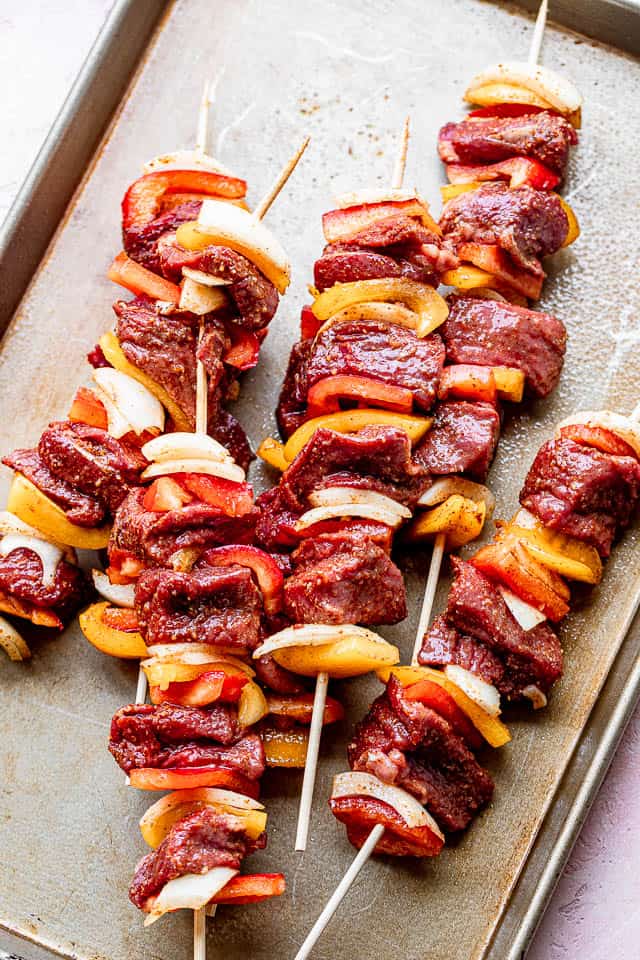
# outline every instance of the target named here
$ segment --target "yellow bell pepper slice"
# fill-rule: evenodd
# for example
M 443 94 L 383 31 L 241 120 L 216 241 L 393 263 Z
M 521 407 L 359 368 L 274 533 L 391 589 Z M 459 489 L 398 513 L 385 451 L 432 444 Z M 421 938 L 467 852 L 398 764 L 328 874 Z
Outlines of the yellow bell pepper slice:
M 377 671 L 377 675 L 383 683 L 387 682 L 391 674 L 397 677 L 403 686 L 408 686 L 421 680 L 428 679 L 442 687 L 455 701 L 458 706 L 465 712 L 476 728 L 490 745 L 495 748 L 503 746 L 511 740 L 511 735 L 506 725 L 496 717 L 491 716 L 470 698 L 441 671 L 430 667 L 412 666 L 400 666 Z
M 7 509 L 25 522 L 34 527 L 50 539 L 80 549 L 98 550 L 106 547 L 109 541 L 110 527 L 90 528 L 82 527 L 70 521 L 62 508 L 55 503 L 22 474 L 15 473 L 8 497 Z
M 386 278 L 365 280 L 346 283 L 338 283 L 319 294 L 312 305 L 313 314 L 321 321 L 325 321 L 345 308 L 364 302 L 387 301 L 404 303 L 416 316 L 415 332 L 418 337 L 425 337 L 443 323 L 448 315 L 448 307 L 446 301 L 429 285 L 405 278 Z
M 562 245 L 562 247 L 566 247 L 572 244 L 580 235 L 580 227 L 575 213 L 567 201 L 562 197 L 558 195 L 558 198 L 567 217 L 569 224 L 568 232 Z
M 209 807 L 228 815 L 233 816 L 242 821 L 242 827 L 252 839 L 256 839 L 266 830 L 267 816 L 266 811 L 241 809 L 221 802 L 218 798 L 220 790 L 203 787 L 176 791 L 163 797 L 146 812 L 140 821 L 140 831 L 145 842 L 153 849 L 157 849 L 175 824 L 193 812 Z
M 175 401 L 162 386 L 157 383 L 149 376 L 130 362 L 126 357 L 115 334 L 110 330 L 100 338 L 99 344 L 106 359 L 114 368 L 143 384 L 162 404 L 170 415 L 178 431 L 187 432 L 192 432 L 193 426 L 186 415 Z
M 407 528 L 406 537 L 411 541 L 430 539 L 439 534 L 446 534 L 446 549 L 452 551 L 476 539 L 481 533 L 486 517 L 486 507 L 483 501 L 474 501 L 456 493 L 434 508 L 416 517 Z
M 249 727 L 256 723 L 269 713 L 269 709 L 267 700 L 262 690 L 255 682 L 251 680 L 242 689 L 238 705 L 238 721 L 241 727 Z
M 511 523 L 500 529 L 497 539 L 514 538 L 522 542 L 527 552 L 546 567 L 569 579 L 596 585 L 602 579 L 603 569 L 602 562 L 597 551 L 594 547 L 563 534 L 548 529 L 535 518 L 523 511 L 518 511 Z
M 472 191 L 484 185 L 480 181 L 474 182 L 454 184 L 447 184 L 440 187 L 442 202 L 445 203 L 464 193 Z
M 148 651 L 141 635 L 137 632 L 130 632 L 114 629 L 103 622 L 102 615 L 104 611 L 110 604 L 106 602 L 100 602 L 90 606 L 79 615 L 79 625 L 86 639 L 95 647 L 102 652 L 111 656 L 129 659 L 138 659 L 148 656 Z
M 379 425 L 396 427 L 405 431 L 413 445 L 424 436 L 432 424 L 432 418 L 396 413 L 389 411 L 374 409 L 355 409 L 338 412 L 315 418 L 304 423 L 294 432 L 284 445 L 284 456 L 287 462 L 293 461 L 318 429 L 325 428 L 341 433 L 355 433 L 367 426 Z
M 470 290 L 479 287 L 483 287 L 495 290 L 499 289 L 501 285 L 495 276 L 477 267 L 468 264 L 464 264 L 457 268 L 444 272 L 442 276 L 442 284 L 449 286 L 456 287 L 463 290 Z
M 212 245 L 221 245 L 234 250 L 244 256 L 260 270 L 274 285 L 280 294 L 284 294 L 289 284 L 289 275 L 278 268 L 274 261 L 267 257 L 259 246 L 252 246 L 247 242 L 226 232 L 217 233 L 211 229 L 206 230 L 195 221 L 180 224 L 176 232 L 176 240 L 184 248 L 191 251 L 198 251 Z
M 304 676 L 314 677 L 323 672 L 336 679 L 341 679 L 358 676 L 380 668 L 398 663 L 400 657 L 398 649 L 391 644 L 372 641 L 366 638 L 354 636 L 341 639 L 329 644 L 285 647 L 273 651 L 273 656 L 280 665 L 297 674 Z
M 525 386 L 525 375 L 523 371 L 517 368 L 505 366 L 492 366 L 492 370 L 497 391 L 501 398 L 510 402 L 517 403 L 522 402 Z
M 153 657 L 141 665 L 150 687 L 159 687 L 163 690 L 167 689 L 171 683 L 178 683 L 189 682 L 196 679 L 204 673 L 220 671 L 231 677 L 240 674 L 250 677 L 255 676 L 255 672 L 246 664 L 232 656 L 219 661 L 215 658 L 222 656 L 224 651 L 220 648 L 211 651 L 211 658 L 196 662 L 182 662 L 178 655 L 173 660 L 170 653 L 162 657 Z
M 267 766 L 273 767 L 298 768 L 305 768 L 308 745 L 308 734 L 306 730 L 295 729 L 284 731 L 269 727 L 263 727 L 260 734 L 263 741 Z
M 284 445 L 272 437 L 267 437 L 262 442 L 258 448 L 257 453 L 259 457 L 271 466 L 283 472 L 289 465 L 284 452 Z

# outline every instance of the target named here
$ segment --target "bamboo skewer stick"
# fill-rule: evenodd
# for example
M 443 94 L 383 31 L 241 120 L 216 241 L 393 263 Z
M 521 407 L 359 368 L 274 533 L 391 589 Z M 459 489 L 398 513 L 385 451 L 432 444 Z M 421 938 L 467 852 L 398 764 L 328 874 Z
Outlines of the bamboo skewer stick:
M 328 688 L 329 676 L 324 670 L 317 675 L 312 716 L 300 800 L 295 842 L 295 851 L 306 851 L 319 753 L 320 743 Z M 403 184 L 410 132 L 409 127 L 409 117 L 407 117 L 403 127 L 399 151 L 392 177 L 392 189 L 399 189 Z
M 542 0 L 540 5 L 535 24 L 529 52 L 528 60 L 529 66 L 535 66 L 539 61 L 548 11 L 548 0 Z

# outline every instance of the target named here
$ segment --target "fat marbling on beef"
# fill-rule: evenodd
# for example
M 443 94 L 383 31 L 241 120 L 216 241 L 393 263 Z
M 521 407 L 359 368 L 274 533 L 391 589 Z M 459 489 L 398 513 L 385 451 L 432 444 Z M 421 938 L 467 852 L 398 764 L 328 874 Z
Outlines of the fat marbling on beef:
M 419 702 L 406 700 L 401 683 L 392 675 L 383 694 L 375 700 L 367 715 L 356 727 L 354 736 L 348 747 L 348 758 L 352 769 L 372 774 L 381 780 L 406 790 L 424 804 L 443 830 L 453 833 L 466 828 L 474 815 L 490 801 L 493 791 L 493 783 L 490 776 L 479 764 L 462 739 L 439 714 Z
M 475 190 L 463 193 L 446 202 L 440 221 L 440 225 L 446 238 L 455 245 L 470 241 L 483 244 L 497 245 L 511 257 L 516 266 L 537 276 L 543 275 L 539 259 L 555 252 L 562 246 L 569 229 L 568 219 L 557 194 L 541 191 L 525 185 L 515 188 L 501 182 L 484 184 Z
M 479 164 L 486 165 L 517 156 L 526 156 L 538 161 L 559 175 L 562 180 L 565 175 L 571 146 L 577 145 L 577 133 L 568 121 L 550 112 L 544 111 L 516 117 L 469 118 L 459 122 L 446 123 L 439 132 L 438 147 L 440 158 L 445 163 Z
M 420 664 L 431 666 L 458 665 L 474 673 L 495 686 L 504 697 L 510 700 L 520 700 L 526 687 L 536 686 L 545 694 L 562 674 L 562 652 L 559 640 L 549 625 L 544 623 L 526 632 L 512 615 L 496 586 L 471 564 L 452 557 L 455 578 L 450 590 L 445 613 L 436 619 L 425 634 L 418 659 Z
M 640 494 L 640 465 L 635 457 L 612 455 L 565 437 L 559 437 L 544 444 L 539 451 L 527 475 L 520 497 L 522 505 L 541 520 L 544 525 L 595 546 L 602 557 L 608 557 L 614 539 L 628 526 Z
M 440 330 L 445 343 L 448 362 L 459 364 L 472 364 L 515 367 L 525 373 L 527 392 L 533 397 L 544 398 L 557 386 L 562 368 L 566 346 L 566 329 L 561 321 L 550 314 L 534 311 L 505 302 L 489 299 L 452 295 L 448 297 L 449 315 Z
M 500 432 L 500 417 L 495 407 L 487 402 L 441 402 L 436 409 L 432 426 L 417 446 L 414 455 L 415 462 L 430 473 L 438 476 L 462 473 L 481 482 L 485 480 L 494 455 Z

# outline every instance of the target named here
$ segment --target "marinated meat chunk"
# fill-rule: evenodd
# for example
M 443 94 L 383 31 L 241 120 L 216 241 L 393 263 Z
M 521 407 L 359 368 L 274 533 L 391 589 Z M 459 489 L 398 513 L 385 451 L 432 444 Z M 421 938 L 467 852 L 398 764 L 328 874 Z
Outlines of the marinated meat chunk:
M 544 111 L 516 117 L 500 117 L 475 118 L 446 124 L 439 132 L 438 149 L 441 160 L 445 163 L 489 164 L 517 156 L 526 156 L 538 161 L 559 175 L 562 180 L 565 176 L 571 147 L 577 144 L 577 133 L 567 120 L 552 113 Z
M 220 407 L 215 417 L 215 421 L 208 429 L 209 435 L 224 446 L 238 465 L 246 472 L 255 456 L 252 451 L 246 434 L 242 426 L 236 418 L 224 407 Z
M 205 708 L 194 708 L 165 703 L 159 705 L 145 704 L 130 704 L 120 709 L 111 720 L 109 750 L 120 767 L 127 773 L 139 768 L 172 769 L 215 765 L 236 771 L 251 780 L 259 779 L 264 774 L 265 764 L 262 742 L 256 734 L 243 732 L 238 726 L 235 709 L 218 703 Z
M 541 520 L 544 525 L 595 546 L 603 558 L 609 555 L 613 541 L 628 525 L 637 504 L 640 491 L 640 465 L 635 457 L 611 455 L 567 438 L 562 437 L 547 442 L 540 449 L 527 475 L 520 497 L 522 505 Z
M 501 595 L 492 582 L 469 563 L 452 558 L 455 577 L 449 593 L 446 611 L 425 634 L 418 660 L 423 665 L 438 666 L 455 663 L 479 675 L 498 689 L 508 700 L 522 699 L 524 688 L 534 685 L 546 694 L 562 673 L 562 650 L 557 636 L 546 623 L 525 632 L 514 618 Z
M 129 257 L 155 273 L 161 274 L 161 267 L 158 249 L 158 240 L 167 233 L 173 233 L 182 223 L 197 220 L 202 203 L 201 201 L 190 201 L 179 204 L 142 226 L 132 226 L 123 230 L 123 242 L 124 248 Z
M 454 832 L 465 829 L 475 814 L 490 801 L 493 791 L 493 782 L 458 735 L 454 733 L 449 724 L 433 710 L 416 701 L 406 701 L 400 682 L 392 675 L 384 693 L 374 702 L 367 715 L 356 727 L 354 738 L 348 746 L 348 757 L 351 768 L 373 774 L 383 781 L 405 789 L 425 805 L 443 831 Z
M 298 676 L 280 665 L 270 654 L 252 660 L 252 665 L 261 684 L 275 693 L 285 696 L 294 696 L 306 692 L 307 688 Z
M 285 613 L 296 623 L 358 624 L 369 625 L 397 623 L 407 616 L 405 585 L 401 573 L 384 550 L 364 536 L 339 534 L 322 535 L 304 542 L 293 554 L 294 574 L 285 582 Z
M 309 494 L 315 489 L 325 486 L 344 485 L 375 490 L 412 507 L 430 482 L 425 469 L 411 461 L 411 445 L 406 433 L 397 427 L 368 427 L 353 435 L 341 434 L 325 428 L 318 429 L 313 436 L 283 475 L 278 486 L 262 494 L 256 502 L 261 514 L 256 526 L 256 538 L 269 550 L 281 545 L 292 545 L 299 541 L 294 529 L 295 521 L 307 508 Z
M 416 406 L 428 411 L 436 399 L 438 383 L 445 357 L 445 350 L 440 336 L 436 333 L 421 339 L 409 328 L 377 321 L 357 320 L 334 323 L 317 336 L 309 353 L 305 379 L 307 390 L 315 383 L 323 378 L 338 375 L 364 376 L 391 385 L 411 390 Z
M 84 573 L 79 567 L 64 560 L 58 562 L 52 582 L 45 585 L 43 581 L 43 571 L 41 558 L 33 551 L 23 547 L 12 550 L 5 556 L 0 557 L 0 594 L 4 593 L 42 609 L 52 610 L 64 622 L 70 619 L 88 596 L 88 588 Z
M 97 527 L 104 523 L 108 512 L 105 505 L 95 497 L 81 492 L 64 479 L 54 475 L 40 456 L 37 449 L 18 449 L 2 458 L 3 463 L 24 476 L 51 500 L 64 510 L 69 521 L 81 527 Z
M 447 239 L 456 244 L 468 241 L 497 245 L 509 255 L 517 266 L 539 276 L 543 272 L 538 259 L 555 252 L 561 247 L 567 235 L 569 227 L 567 216 L 557 195 L 551 192 L 537 190 L 525 185 L 513 189 L 504 183 L 488 183 L 472 191 L 463 193 L 447 202 L 442 213 L 440 225 Z
M 174 824 L 159 847 L 149 853 L 138 863 L 129 892 L 130 901 L 140 909 L 149 911 L 151 907 L 150 900 L 160 892 L 167 882 L 188 874 L 203 874 L 217 867 L 239 868 L 245 856 L 266 845 L 266 834 L 262 834 L 257 840 L 252 840 L 241 827 L 237 818 L 216 811 L 210 807 L 205 807 L 190 814 Z
M 566 330 L 563 323 L 552 315 L 527 309 L 505 302 L 468 296 L 451 295 L 448 299 L 449 315 L 440 331 L 445 343 L 447 359 L 451 363 L 514 367 L 525 373 L 527 393 L 538 398 L 546 397 L 556 387 L 562 369 L 566 345 Z
M 134 556 L 146 565 L 155 566 L 170 565 L 172 556 L 179 550 L 192 550 L 203 551 L 208 548 L 229 543 L 243 543 L 251 539 L 258 514 L 257 508 L 242 517 L 229 517 L 216 507 L 200 502 L 192 502 L 178 509 L 162 512 L 148 510 L 144 508 L 145 489 L 132 490 L 115 515 L 108 551 L 122 550 Z
M 500 432 L 500 417 L 495 407 L 488 403 L 444 402 L 437 406 L 432 426 L 415 450 L 414 461 L 432 474 L 443 475 L 462 473 L 481 482 L 485 480 L 494 455 Z
M 158 248 L 162 271 L 167 278 L 177 283 L 181 281 L 183 267 L 197 270 L 219 278 L 227 283 L 225 289 L 234 303 L 239 315 L 238 324 L 256 332 L 266 327 L 274 316 L 278 305 L 278 293 L 275 287 L 247 258 L 228 247 L 213 245 L 197 251 L 187 250 L 179 245 L 174 234 L 165 234 L 158 243 Z
M 132 488 L 140 483 L 140 474 L 148 463 L 138 449 L 111 436 L 107 431 L 78 422 L 61 421 L 50 424 L 41 436 L 38 447 L 39 456 L 52 474 L 83 493 L 93 497 L 105 506 L 110 513 L 114 513 Z
M 295 343 L 291 351 L 285 377 L 281 388 L 276 411 L 276 417 L 280 433 L 284 439 L 288 439 L 305 420 L 306 414 L 308 386 L 307 379 L 307 367 L 313 344 L 312 338 Z
M 252 651 L 259 644 L 262 598 L 247 567 L 234 566 L 225 567 L 196 567 L 188 574 L 160 569 L 145 570 L 136 582 L 135 603 L 140 631 L 148 646 L 169 643 L 202 643 L 216 646 L 237 648 L 241 651 Z

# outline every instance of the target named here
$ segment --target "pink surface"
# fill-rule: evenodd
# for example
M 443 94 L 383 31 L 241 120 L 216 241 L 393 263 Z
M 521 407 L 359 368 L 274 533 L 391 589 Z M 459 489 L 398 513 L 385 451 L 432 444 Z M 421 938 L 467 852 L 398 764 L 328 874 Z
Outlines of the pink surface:
M 640 794 L 640 706 L 631 721 L 553 897 L 526 960 L 632 960 L 640 956 Z

